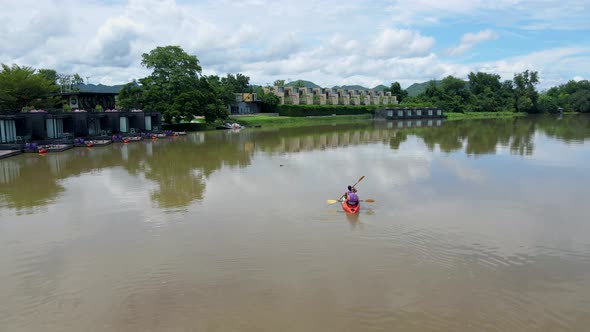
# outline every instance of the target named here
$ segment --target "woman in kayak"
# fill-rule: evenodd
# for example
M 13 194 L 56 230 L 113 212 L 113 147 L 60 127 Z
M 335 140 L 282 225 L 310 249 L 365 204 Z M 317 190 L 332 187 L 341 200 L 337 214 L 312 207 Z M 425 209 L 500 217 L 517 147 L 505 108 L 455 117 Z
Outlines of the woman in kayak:
M 357 194 L 356 195 L 357 190 L 349 185 L 348 187 L 348 191 L 346 193 L 346 200 L 349 205 L 357 205 L 359 201 Z

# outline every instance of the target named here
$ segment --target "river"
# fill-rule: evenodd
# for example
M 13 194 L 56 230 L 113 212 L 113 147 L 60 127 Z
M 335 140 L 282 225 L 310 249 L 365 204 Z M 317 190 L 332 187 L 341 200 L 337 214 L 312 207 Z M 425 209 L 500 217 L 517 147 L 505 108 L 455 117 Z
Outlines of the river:
M 25 154 L 0 161 L 0 331 L 511 331 L 587 331 L 590 324 L 590 117 L 576 116 L 434 122 L 392 123 L 382 122 L 275 129 L 266 128 L 191 133 L 183 137 L 91 148 L 77 148 L 47 155 Z M 363 202 L 358 216 L 347 216 L 337 204 L 328 205 L 325 200 L 337 198 L 364 174 L 357 188 L 361 199 L 375 199 L 374 203 Z

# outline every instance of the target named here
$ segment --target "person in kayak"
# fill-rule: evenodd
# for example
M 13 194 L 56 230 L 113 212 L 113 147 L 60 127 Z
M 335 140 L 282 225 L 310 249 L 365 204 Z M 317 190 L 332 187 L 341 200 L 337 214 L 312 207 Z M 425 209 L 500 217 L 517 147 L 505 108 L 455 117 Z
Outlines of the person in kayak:
M 349 185 L 348 187 L 348 191 L 346 193 L 346 200 L 349 205 L 358 205 L 359 201 L 357 194 L 356 195 L 357 190 Z

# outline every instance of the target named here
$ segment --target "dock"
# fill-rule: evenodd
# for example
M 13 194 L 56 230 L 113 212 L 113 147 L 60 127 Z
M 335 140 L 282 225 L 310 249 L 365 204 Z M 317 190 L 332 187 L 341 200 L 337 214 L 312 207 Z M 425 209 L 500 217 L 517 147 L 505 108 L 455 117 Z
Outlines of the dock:
M 21 151 L 17 150 L 0 150 L 0 159 L 2 159 L 17 155 L 21 154 Z
M 416 107 L 412 108 L 404 107 L 387 107 L 389 108 L 375 109 L 375 118 L 378 119 L 394 120 L 417 119 L 430 119 L 445 118 L 443 111 L 437 107 Z

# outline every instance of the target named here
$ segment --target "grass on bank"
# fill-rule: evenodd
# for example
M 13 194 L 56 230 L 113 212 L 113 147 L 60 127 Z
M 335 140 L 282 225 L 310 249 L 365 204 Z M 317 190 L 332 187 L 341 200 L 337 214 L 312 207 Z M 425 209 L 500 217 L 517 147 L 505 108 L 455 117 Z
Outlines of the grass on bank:
M 356 123 L 361 123 L 366 121 L 372 119 L 372 114 L 354 115 L 323 116 L 311 117 L 297 117 L 273 116 L 260 114 L 260 115 L 236 117 L 230 117 L 230 121 L 235 122 L 248 127 L 259 125 L 263 127 L 292 127 L 310 125 L 334 124 L 343 123 L 347 124 Z
M 504 112 L 475 112 L 455 113 L 451 112 L 445 113 L 446 119 L 450 121 L 456 120 L 475 119 L 479 119 L 502 118 L 509 118 L 522 116 L 526 116 L 528 113 L 520 112 L 516 112 L 506 111 Z
M 260 126 L 265 128 L 282 127 L 291 127 L 332 124 L 346 124 L 365 123 L 373 118 L 373 114 L 351 115 L 323 116 L 301 117 L 296 117 L 280 116 L 264 114 L 256 114 L 258 115 L 240 116 L 230 116 L 228 120 L 219 120 L 212 124 L 200 123 L 187 123 L 171 125 L 167 125 L 165 129 L 183 131 L 181 130 L 191 131 L 214 130 L 216 126 L 222 125 L 225 122 L 235 122 L 248 127 Z M 446 121 L 477 119 L 510 118 L 515 117 L 526 116 L 526 113 L 506 112 L 480 112 L 450 113 L 445 113 Z
M 301 126 L 306 125 L 331 124 L 363 122 L 372 119 L 372 114 L 354 115 L 323 116 L 319 117 L 297 117 L 275 116 L 260 114 L 260 115 L 236 117 L 230 117 L 231 121 L 239 123 L 248 127 L 259 125 L 265 127 Z M 506 112 L 479 112 L 451 113 L 445 113 L 446 119 L 452 121 L 456 120 L 477 119 L 500 118 L 508 118 L 522 116 L 526 116 L 526 113 Z

